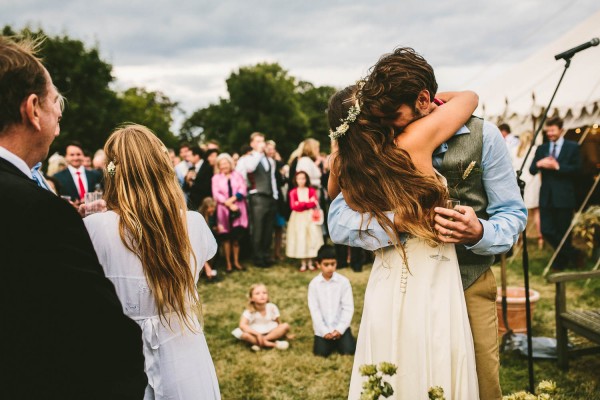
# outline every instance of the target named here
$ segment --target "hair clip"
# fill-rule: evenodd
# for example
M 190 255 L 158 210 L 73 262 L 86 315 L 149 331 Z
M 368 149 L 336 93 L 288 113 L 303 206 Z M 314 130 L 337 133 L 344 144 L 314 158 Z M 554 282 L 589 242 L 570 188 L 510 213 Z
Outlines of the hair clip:
M 113 161 L 110 161 L 108 165 L 107 166 L 107 172 L 110 177 L 114 177 L 114 176 L 116 172 L 116 167 Z

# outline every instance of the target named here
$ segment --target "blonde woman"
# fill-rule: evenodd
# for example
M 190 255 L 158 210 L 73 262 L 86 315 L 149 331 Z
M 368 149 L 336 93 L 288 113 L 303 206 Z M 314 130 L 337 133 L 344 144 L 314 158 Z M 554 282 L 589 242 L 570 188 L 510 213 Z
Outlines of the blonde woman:
M 239 242 L 245 235 L 248 225 L 248 214 L 246 202 L 247 192 L 247 188 L 246 181 L 240 173 L 234 170 L 234 163 L 232 157 L 227 153 L 222 153 L 217 157 L 216 164 L 218 171 L 212 178 L 212 192 L 217 204 L 216 211 L 217 227 L 218 231 L 225 255 L 227 272 L 232 272 L 234 267 L 238 270 L 244 270 L 243 266 L 239 263 L 239 253 L 240 249 Z M 233 253 L 233 265 L 231 258 Z
M 106 275 L 114 284 L 125 313 L 141 326 L 145 361 L 145 370 L 148 377 L 145 399 L 220 399 L 220 394 L 215 370 L 196 311 L 199 300 L 196 285 L 201 267 L 216 253 L 216 242 L 203 217 L 196 212 L 186 211 L 186 203 L 166 149 L 160 140 L 146 127 L 139 125 L 127 125 L 115 131 L 109 138 L 104 148 L 108 163 L 105 173 L 105 195 L 108 211 L 87 217 L 84 221 Z
M 311 186 L 318 190 L 321 186 L 321 176 L 322 174 L 317 161 L 320 159 L 320 144 L 316 139 L 308 138 L 303 143 L 302 150 L 298 160 L 295 172 L 303 171 L 307 173 L 310 179 L 310 186 Z
M 531 175 L 529 169 L 536 152 L 537 146 L 533 146 L 522 172 L 521 178 L 525 183 L 524 202 L 533 221 L 534 221 L 538 240 L 538 247 L 542 248 L 544 240 L 542 236 L 540 222 L 539 203 L 541 183 L 541 174 Z M 529 147 L 533 139 L 533 133 L 530 131 L 525 131 L 519 135 L 519 144 L 511 149 L 511 157 L 514 171 L 517 171 L 523 165 L 523 161 Z

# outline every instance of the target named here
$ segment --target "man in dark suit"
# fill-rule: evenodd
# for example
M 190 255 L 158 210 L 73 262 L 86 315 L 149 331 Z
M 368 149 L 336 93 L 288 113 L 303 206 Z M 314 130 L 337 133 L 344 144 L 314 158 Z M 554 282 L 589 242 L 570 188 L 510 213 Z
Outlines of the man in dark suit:
M 564 139 L 563 122 L 560 118 L 552 118 L 546 121 L 546 134 L 549 141 L 538 147 L 530 168 L 530 174 L 542 173 L 542 182 L 540 192 L 540 215 L 542 236 L 556 249 L 570 225 L 576 205 L 574 178 L 580 171 L 582 165 L 579 145 L 575 142 Z M 561 270 L 567 267 L 569 262 L 573 263 L 576 258 L 576 250 L 572 247 L 571 242 L 567 239 L 551 267 L 556 270 Z
M 0 111 L 0 274 L 0 313 L 4 321 L 0 330 L 0 385 L 3 399 L 143 399 L 146 383 L 141 331 L 138 325 L 124 315 L 113 285 L 105 276 L 80 216 L 67 202 L 39 186 L 32 178 L 31 167 L 47 157 L 50 145 L 58 134 L 63 102 L 48 73 L 34 53 L 35 45 L 24 42 L 19 44 L 0 35 L 0 86 L 3 90 Z
M 53 176 L 60 182 L 61 188 L 61 194 L 70 196 L 72 201 L 76 202 L 84 200 L 85 193 L 94 191 L 101 182 L 101 176 L 97 171 L 85 169 L 83 164 L 84 158 L 84 152 L 82 146 L 77 142 L 71 142 L 66 147 L 65 158 L 69 167 Z
M 190 186 L 189 191 L 188 205 L 190 210 L 198 210 L 204 199 L 208 197 L 212 197 L 212 178 L 214 171 L 218 150 L 214 149 L 210 149 L 203 153 L 196 155 L 196 151 L 201 150 L 197 148 L 193 148 L 192 151 L 193 157 L 197 156 L 202 157 L 201 162 L 194 165 L 196 172 L 193 182 Z

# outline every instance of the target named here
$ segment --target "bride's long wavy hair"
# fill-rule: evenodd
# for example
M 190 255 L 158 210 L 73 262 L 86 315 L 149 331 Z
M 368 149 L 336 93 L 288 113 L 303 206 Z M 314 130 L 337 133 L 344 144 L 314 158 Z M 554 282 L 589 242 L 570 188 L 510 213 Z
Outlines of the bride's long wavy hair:
M 199 299 L 194 277 L 196 272 L 196 258 L 190 242 L 187 230 L 185 198 L 179 185 L 165 146 L 146 126 L 132 124 L 123 126 L 111 134 L 104 147 L 108 162 L 114 163 L 114 172 L 105 169 L 105 191 L 104 196 L 108 208 L 119 214 L 119 234 L 124 245 L 140 259 L 148 282 L 157 305 L 160 317 L 170 325 L 170 318 L 166 315 L 173 312 L 189 329 L 195 329 L 191 313 L 196 312 Z
M 447 190 L 436 178 L 421 172 L 416 168 L 408 153 L 394 144 L 394 128 L 377 123 L 375 118 L 367 118 L 362 110 L 355 122 L 350 123 L 347 132 L 337 140 L 338 153 L 332 166 L 332 174 L 337 177 L 340 188 L 343 190 L 345 198 L 355 206 L 357 211 L 370 214 L 369 219 L 375 218 L 391 238 L 399 239 L 399 231 L 391 220 L 385 215 L 390 210 L 402 219 L 402 231 L 424 239 L 432 245 L 438 242 L 433 219 L 435 215 L 433 208 L 442 204 L 447 197 Z M 361 103 L 360 92 L 355 84 L 336 93 L 329 101 L 328 116 L 330 128 L 335 131 L 341 120 L 347 117 L 349 108 L 357 102 Z M 363 103 L 362 108 L 367 108 Z

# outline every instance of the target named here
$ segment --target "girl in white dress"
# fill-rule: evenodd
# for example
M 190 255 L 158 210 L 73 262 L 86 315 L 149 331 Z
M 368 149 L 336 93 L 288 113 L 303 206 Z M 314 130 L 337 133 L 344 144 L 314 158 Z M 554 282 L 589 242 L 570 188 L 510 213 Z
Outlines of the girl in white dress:
M 109 138 L 104 148 L 109 163 L 105 172 L 105 198 L 108 211 L 86 217 L 84 221 L 106 276 L 113 282 L 126 314 L 141 326 L 146 369 L 148 378 L 145 399 L 221 399 L 215 370 L 197 314 L 199 301 L 196 285 L 201 267 L 216 253 L 216 242 L 203 217 L 196 212 L 186 212 L 186 204 L 164 144 L 147 128 L 139 125 L 128 125 L 115 131 Z
M 270 302 L 267 287 L 263 284 L 255 284 L 250 287 L 248 298 L 248 307 L 242 314 L 239 325 L 232 333 L 236 338 L 252 344 L 251 349 L 258 352 L 261 348 L 276 348 L 280 350 L 285 350 L 289 347 L 289 343 L 284 340 L 278 340 L 287 336 L 290 328 L 288 323 L 280 323 L 280 313 L 278 307 L 274 304 Z
M 432 152 L 451 137 L 469 118 L 477 105 L 478 96 L 471 92 L 438 94 L 447 104 L 420 115 L 417 107 L 402 106 L 390 112 L 393 123 L 417 120 L 396 137 L 393 126 L 386 127 L 361 114 L 361 93 L 357 86 L 351 86 L 335 94 L 330 101 L 328 113 L 332 139 L 336 141 L 338 151 L 333 158 L 329 188 L 331 198 L 335 198 L 341 189 L 349 206 L 357 211 L 369 214 L 379 222 L 392 238 L 400 238 L 400 233 L 408 233 L 405 243 L 378 251 L 367 286 L 348 399 L 359 400 L 365 378 L 358 373 L 360 365 L 390 362 L 398 367 L 397 373 L 388 379 L 394 389 L 394 399 L 428 399 L 428 389 L 441 385 L 447 399 L 479 399 L 473 343 L 454 244 L 447 244 L 441 248 L 440 261 L 433 258 L 441 245 L 434 227 L 435 207 L 444 205 L 448 195 L 444 180 L 438 176 L 432 166 Z M 414 103 L 429 104 L 431 97 L 427 90 L 422 90 Z M 395 218 L 388 218 L 388 211 L 393 211 Z
M 303 171 L 298 171 L 293 179 L 296 187 L 289 192 L 289 204 L 291 211 L 287 229 L 286 244 L 286 256 L 290 258 L 301 259 L 300 272 L 304 272 L 308 269 L 312 271 L 315 270 L 312 261 L 317 256 L 317 252 L 324 243 L 321 229 L 321 225 L 317 225 L 313 220 L 313 212 L 318 211 L 318 204 L 317 193 L 315 189 L 309 186 L 309 178 L 307 173 Z

